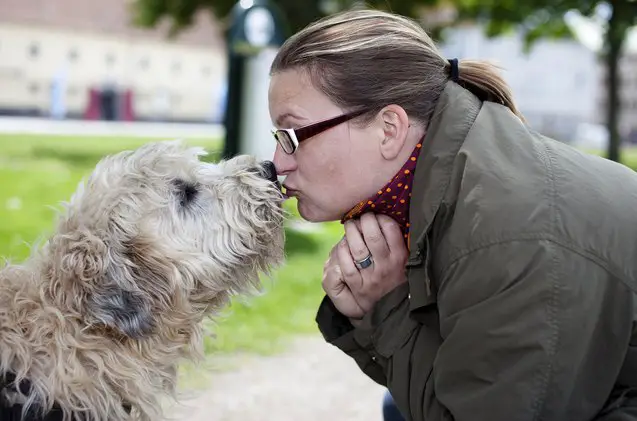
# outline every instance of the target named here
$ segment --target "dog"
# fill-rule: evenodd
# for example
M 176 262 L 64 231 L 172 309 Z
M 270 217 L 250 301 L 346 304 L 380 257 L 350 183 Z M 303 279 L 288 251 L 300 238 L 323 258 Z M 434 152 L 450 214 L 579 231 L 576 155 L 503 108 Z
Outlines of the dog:
M 155 421 L 163 419 L 161 399 L 176 396 L 177 367 L 184 359 L 196 361 L 203 357 L 203 320 L 216 314 L 235 295 L 260 291 L 261 279 L 282 263 L 284 256 L 283 197 L 273 164 L 243 155 L 214 164 L 200 160 L 205 150 L 177 141 L 157 141 L 103 158 L 62 208 L 54 233 L 35 249 L 23 264 L 6 264 L 0 271 L 0 406 L 0 420 L 126 421 Z

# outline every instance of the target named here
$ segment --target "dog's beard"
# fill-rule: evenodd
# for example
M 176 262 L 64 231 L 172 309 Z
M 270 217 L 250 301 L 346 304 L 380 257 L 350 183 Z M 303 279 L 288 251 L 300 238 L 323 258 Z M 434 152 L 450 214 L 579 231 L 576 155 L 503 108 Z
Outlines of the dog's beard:
M 247 184 L 235 189 L 235 193 L 228 196 L 221 204 L 221 211 L 223 224 L 208 245 L 206 254 L 217 262 L 232 290 L 246 292 L 245 287 L 259 286 L 258 274 L 268 274 L 282 262 L 284 255 L 284 210 L 282 206 L 282 195 L 275 185 L 263 187 L 263 180 L 256 179 L 254 185 Z

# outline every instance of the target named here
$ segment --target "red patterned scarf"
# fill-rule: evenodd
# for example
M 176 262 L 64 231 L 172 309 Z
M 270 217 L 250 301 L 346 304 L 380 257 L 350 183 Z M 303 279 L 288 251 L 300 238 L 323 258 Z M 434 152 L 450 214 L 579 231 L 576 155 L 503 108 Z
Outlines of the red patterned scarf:
M 359 203 L 344 216 L 341 221 L 343 223 L 348 220 L 356 218 L 367 212 L 381 213 L 390 216 L 400 224 L 407 245 L 409 248 L 409 207 L 411 195 L 411 189 L 418 156 L 421 150 L 422 144 L 418 143 L 414 149 L 410 157 L 392 180 L 388 183 L 372 197 Z

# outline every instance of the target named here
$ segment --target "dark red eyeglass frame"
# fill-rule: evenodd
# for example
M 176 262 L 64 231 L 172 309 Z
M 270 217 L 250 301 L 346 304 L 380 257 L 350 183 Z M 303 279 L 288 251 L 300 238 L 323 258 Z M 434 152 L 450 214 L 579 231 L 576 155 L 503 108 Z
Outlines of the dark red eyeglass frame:
M 272 133 L 275 139 L 281 146 L 283 150 L 286 154 L 293 154 L 297 148 L 299 143 L 323 132 L 340 124 L 362 115 L 369 110 L 364 109 L 355 111 L 314 123 L 295 129 L 273 129 Z

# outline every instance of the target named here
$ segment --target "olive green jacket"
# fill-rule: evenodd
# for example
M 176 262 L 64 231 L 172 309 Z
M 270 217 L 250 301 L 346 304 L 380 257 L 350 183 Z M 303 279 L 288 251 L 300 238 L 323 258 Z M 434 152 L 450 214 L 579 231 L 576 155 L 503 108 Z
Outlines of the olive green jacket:
M 355 329 L 326 297 L 319 308 L 316 320 L 325 339 L 349 355 L 371 379 L 388 387 L 407 421 L 534 421 L 637 420 L 637 173 L 612 161 L 586 154 L 530 130 L 504 106 L 478 100 L 473 94 L 450 81 L 437 104 L 418 160 L 410 208 L 412 245 L 406 271 L 408 282 L 386 295 Z

